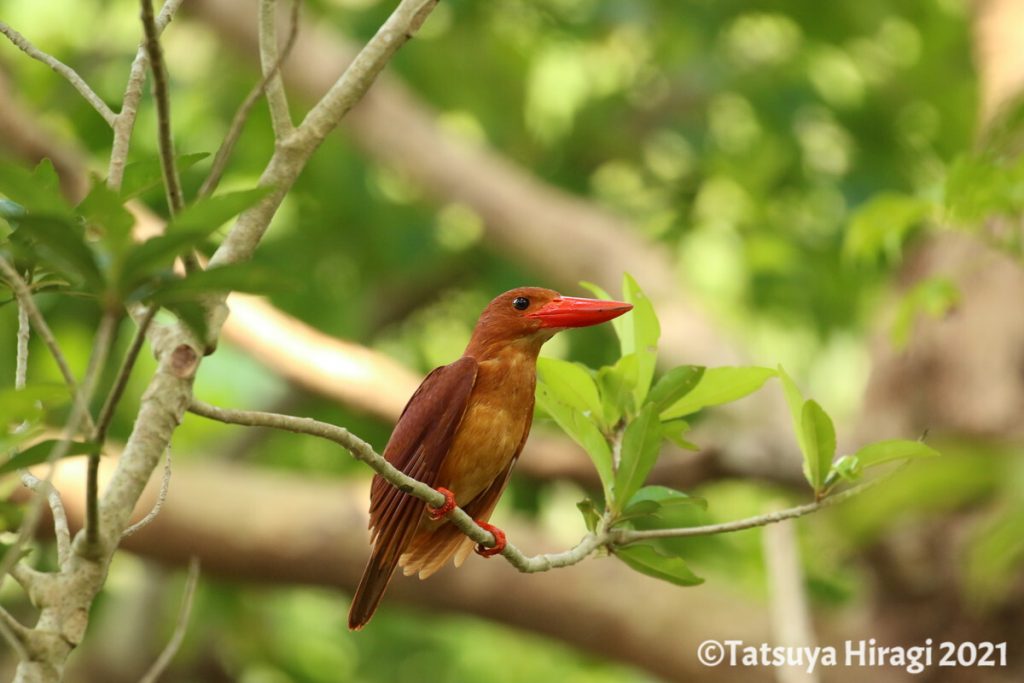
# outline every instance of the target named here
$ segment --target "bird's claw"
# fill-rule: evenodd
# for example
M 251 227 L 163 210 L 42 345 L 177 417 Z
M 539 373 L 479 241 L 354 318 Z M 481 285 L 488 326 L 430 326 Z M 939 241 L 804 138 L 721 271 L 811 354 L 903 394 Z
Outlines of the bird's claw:
M 501 553 L 507 544 L 506 534 L 499 528 L 481 520 L 476 520 L 477 525 L 494 535 L 495 545 L 491 547 L 486 547 L 481 544 L 477 544 L 474 549 L 477 554 L 483 557 L 488 558 Z
M 430 519 L 436 521 L 442 519 L 448 515 L 456 506 L 455 496 L 453 492 L 446 488 L 442 487 L 435 489 L 445 497 L 445 502 L 439 507 L 433 507 L 427 504 L 427 513 Z

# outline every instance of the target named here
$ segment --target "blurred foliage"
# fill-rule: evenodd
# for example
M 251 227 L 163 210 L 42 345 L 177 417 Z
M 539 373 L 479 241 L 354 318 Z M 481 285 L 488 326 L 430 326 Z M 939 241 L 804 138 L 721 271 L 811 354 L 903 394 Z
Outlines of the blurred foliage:
M 855 412 L 867 374 L 866 337 L 887 277 L 899 262 L 904 246 L 938 217 L 968 224 L 992 213 L 1020 213 L 1021 164 L 985 149 L 973 154 L 976 79 L 970 61 L 967 0 L 832 3 L 792 0 L 737 2 L 654 0 L 445 0 L 389 67 L 435 108 L 445 129 L 488 143 L 542 178 L 630 217 L 637 230 L 675 254 L 680 281 L 724 324 L 743 336 L 754 363 L 784 366 L 841 424 Z M 290 287 L 272 287 L 273 303 L 325 332 L 371 345 L 422 371 L 451 360 L 464 345 L 479 309 L 496 293 L 520 284 L 548 284 L 485 240 L 480 216 L 461 203 L 439 205 L 401 174 L 359 154 L 345 135 L 333 135 L 314 158 L 283 205 L 254 261 Z M 509 651 L 507 680 L 644 680 L 643 675 L 600 664 L 507 630 L 453 617 L 426 631 L 417 627 L 419 616 L 384 609 L 371 630 L 355 638 L 343 633 L 341 599 L 336 594 L 206 583 L 180 667 L 212 656 L 237 679 L 250 683 L 320 681 L 324 670 L 364 680 L 404 680 L 428 665 L 444 680 L 473 680 L 496 647 Z M 998 502 L 980 518 L 964 568 L 964 583 L 980 603 L 997 604 L 1024 553 L 1019 544 L 1020 467 L 998 450 L 966 444 L 888 487 L 801 524 L 809 587 L 825 603 L 842 602 L 867 590 L 851 557 L 892 525 L 992 498 Z M 255 78 L 253 67 L 202 24 L 185 18 L 171 25 L 165 40 L 184 190 L 193 199 L 232 114 Z M 118 103 L 139 35 L 134 5 L 107 0 L 0 0 L 0 16 L 42 48 L 79 70 L 108 103 Z M 345 425 L 377 445 L 384 444 L 391 426 L 292 389 L 251 359 L 223 344 L 197 377 L 196 394 L 217 404 L 293 411 Z M 368 475 L 329 443 L 227 427 L 189 417 L 174 438 L 175 458 L 236 457 L 264 466 L 312 471 L 321 476 Z M 111 135 L 101 120 L 65 82 L 3 41 L 0 64 L 16 91 L 54 135 L 84 147 L 94 173 L 105 170 Z M 765 592 L 760 531 L 664 542 L 662 550 L 684 556 L 698 573 L 757 596 Z M 673 525 L 723 522 L 805 499 L 752 482 L 717 482 L 688 493 L 717 502 L 673 507 Z M 50 291 L 36 298 L 79 375 L 86 365 L 101 307 Z M 625 374 L 654 371 L 640 363 L 620 365 L 612 332 L 598 328 L 555 338 L 545 354 L 612 370 L 596 377 L 603 392 Z M 273 146 L 266 108 L 256 107 L 222 185 L 223 194 L 252 188 Z M 303 10 L 357 39 L 369 38 L 392 7 L 382 0 L 309 0 Z M 125 189 L 165 216 L 163 192 L 151 182 L 156 149 L 154 112 L 147 93 L 132 146 L 133 180 Z M 891 331 L 895 342 L 906 343 L 918 314 L 941 315 L 958 301 L 951 284 L 932 279 L 909 292 Z M 551 503 L 557 485 L 517 481 L 503 503 L 557 522 L 555 532 L 578 538 L 582 523 Z M 100 190 L 78 208 L 52 204 L 82 236 L 92 216 L 118 213 Z M 28 373 L 33 387 L 60 382 L 60 374 L 34 337 Z M 14 358 L 16 307 L 0 305 L 0 358 Z M 688 400 L 673 389 L 701 379 L 680 374 L 633 402 Z M 122 405 L 136 405 L 154 362 L 143 353 Z M 107 246 L 87 240 L 101 273 L 96 289 L 115 280 Z M 110 438 L 126 439 L 134 414 L 126 408 L 116 415 Z M 138 573 L 113 574 L 111 588 L 139 583 Z M 58 425 L 65 403 L 32 418 Z M 133 326 L 123 323 L 114 353 L 120 358 Z M 1 364 L 0 387 L 13 385 L 13 363 Z M 684 446 L 685 412 L 678 413 L 673 434 Z M 0 517 L 12 529 L 19 512 L 3 507 Z M 16 210 L 3 203 L 0 215 L 17 222 Z M 458 647 L 469 633 L 478 647 Z M 142 647 L 159 648 L 164 632 Z M 611 422 L 615 405 L 599 406 Z M 824 486 L 820 467 L 808 476 Z M 99 621 L 118 618 L 99 609 Z

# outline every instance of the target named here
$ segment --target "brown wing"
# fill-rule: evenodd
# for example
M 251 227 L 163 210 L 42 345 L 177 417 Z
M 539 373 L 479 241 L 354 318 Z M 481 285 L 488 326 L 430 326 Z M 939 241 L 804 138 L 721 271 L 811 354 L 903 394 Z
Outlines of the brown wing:
M 477 373 L 477 362 L 468 356 L 453 363 L 436 369 L 428 375 L 407 404 L 384 451 L 384 457 L 399 470 L 412 477 L 433 486 L 439 470 L 465 412 Z M 349 624 L 352 629 L 361 628 L 373 614 L 401 556 L 419 524 L 425 504 L 417 498 L 402 492 L 377 475 L 371 487 L 370 523 L 373 551 L 350 608 Z
M 441 569 L 450 557 L 454 556 L 455 565 L 460 567 L 476 543 L 451 523 L 445 523 L 435 529 L 424 529 L 412 539 L 407 552 L 400 558 L 404 574 L 408 576 L 418 572 L 420 580 L 427 578 Z M 523 435 L 515 453 L 506 469 L 498 476 L 490 486 L 463 507 L 464 511 L 475 520 L 488 521 L 509 480 L 511 472 L 524 446 L 530 432 L 533 417 L 531 411 Z

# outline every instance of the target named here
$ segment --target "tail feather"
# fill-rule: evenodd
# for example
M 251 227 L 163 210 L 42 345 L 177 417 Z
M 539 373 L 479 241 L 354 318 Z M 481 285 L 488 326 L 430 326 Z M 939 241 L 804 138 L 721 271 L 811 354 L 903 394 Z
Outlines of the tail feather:
M 349 613 L 349 628 L 354 631 L 362 629 L 369 621 L 375 612 L 397 567 L 398 557 L 394 555 L 390 557 L 381 557 L 376 551 L 371 557 L 353 597 Z

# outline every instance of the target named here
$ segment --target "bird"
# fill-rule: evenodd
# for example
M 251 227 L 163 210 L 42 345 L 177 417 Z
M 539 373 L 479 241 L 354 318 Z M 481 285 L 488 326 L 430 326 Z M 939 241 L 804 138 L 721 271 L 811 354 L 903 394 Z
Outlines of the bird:
M 450 364 L 434 369 L 424 380 L 405 406 L 382 456 L 397 469 L 445 494 L 445 504 L 436 508 L 390 484 L 378 474 L 371 484 L 369 524 L 372 550 L 349 610 L 349 629 L 361 630 L 373 616 L 397 567 L 424 580 L 444 566 L 451 557 L 459 567 L 473 550 L 486 558 L 499 553 L 506 544 L 504 532 L 488 522 L 529 434 L 533 418 L 537 359 L 541 346 L 558 332 L 568 328 L 591 326 L 614 319 L 632 309 L 629 303 L 564 296 L 553 290 L 536 287 L 520 287 L 496 296 L 483 310 L 462 356 Z M 496 538 L 494 547 L 478 546 L 445 518 L 458 505 Z

